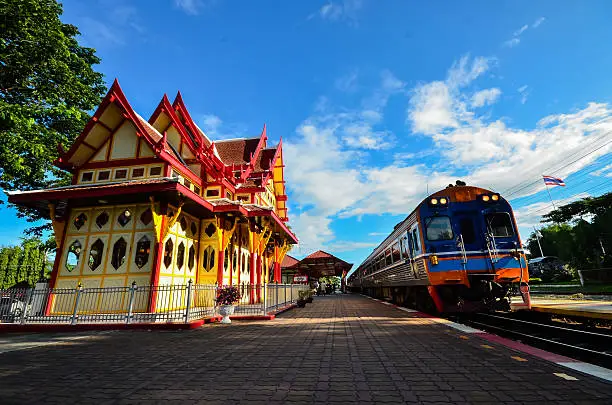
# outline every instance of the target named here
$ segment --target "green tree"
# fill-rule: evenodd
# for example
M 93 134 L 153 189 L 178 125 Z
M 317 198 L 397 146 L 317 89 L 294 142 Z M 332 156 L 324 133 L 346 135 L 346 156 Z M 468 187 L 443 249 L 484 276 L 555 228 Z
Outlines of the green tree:
M 24 282 L 31 286 L 42 278 L 49 278 L 51 273 L 52 265 L 48 259 L 48 255 L 55 250 L 55 244 L 52 238 L 44 242 L 40 238 L 24 238 L 20 245 L 0 248 L 0 289 L 10 287 L 18 283 Z
M 102 75 L 91 67 L 100 62 L 94 49 L 80 46 L 76 38 L 79 32 L 75 26 L 61 22 L 62 6 L 55 0 L 5 0 L 0 3 L 0 187 L 7 190 L 21 189 L 26 190 L 67 184 L 69 176 L 52 165 L 59 155 L 59 145 L 70 145 L 82 130 L 89 118 L 88 112 L 98 105 L 105 89 Z M 20 214 L 32 221 L 40 219 L 39 213 L 19 207 Z M 49 227 L 45 226 L 31 229 L 36 234 Z
M 543 222 L 550 224 L 541 229 L 542 236 L 540 240 L 544 256 L 556 256 L 564 262 L 577 269 L 590 269 L 606 267 L 612 267 L 612 234 L 609 229 L 612 224 L 612 193 L 608 193 L 598 197 L 588 197 L 559 207 L 544 216 Z M 527 241 L 527 245 L 533 256 L 539 255 L 539 248 L 533 232 Z

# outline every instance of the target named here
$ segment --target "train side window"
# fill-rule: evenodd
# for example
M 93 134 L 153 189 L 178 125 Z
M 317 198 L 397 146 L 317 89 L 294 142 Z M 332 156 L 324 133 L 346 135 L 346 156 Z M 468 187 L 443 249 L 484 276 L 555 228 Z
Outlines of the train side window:
M 409 258 L 408 247 L 408 240 L 406 236 L 402 236 L 401 238 L 400 236 L 400 246 L 401 256 L 403 260 L 405 260 Z
M 385 252 L 385 266 L 388 266 L 392 264 L 391 254 L 391 250 L 389 247 Z
M 494 213 L 486 215 L 487 226 L 490 231 L 494 237 L 509 237 L 514 235 L 512 223 L 510 217 L 508 213 Z
M 476 236 L 474 228 L 472 219 L 468 218 L 462 218 L 459 222 L 460 230 L 463 240 L 464 244 L 470 244 L 475 242 Z
M 418 235 L 418 228 L 415 227 L 412 231 L 412 236 L 414 248 L 414 255 L 419 254 L 420 252 L 419 240 Z
M 397 263 L 398 262 L 401 260 L 400 251 L 399 241 L 397 240 L 392 246 L 392 259 L 393 263 Z
M 427 240 L 432 241 L 440 241 L 453 239 L 453 233 L 450 218 L 446 216 L 440 216 L 436 217 L 430 217 L 425 221 L 426 227 L 426 234 Z

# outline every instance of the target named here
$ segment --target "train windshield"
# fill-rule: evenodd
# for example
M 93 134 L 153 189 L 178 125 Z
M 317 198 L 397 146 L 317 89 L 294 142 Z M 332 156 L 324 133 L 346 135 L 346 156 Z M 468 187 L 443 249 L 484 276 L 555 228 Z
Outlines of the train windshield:
M 486 215 L 487 226 L 493 237 L 509 237 L 514 235 L 514 231 L 510 217 L 508 213 L 494 213 Z
M 453 233 L 450 218 L 446 216 L 438 216 L 436 217 L 429 217 L 426 222 L 426 236 L 429 241 L 437 241 L 448 240 L 453 239 Z

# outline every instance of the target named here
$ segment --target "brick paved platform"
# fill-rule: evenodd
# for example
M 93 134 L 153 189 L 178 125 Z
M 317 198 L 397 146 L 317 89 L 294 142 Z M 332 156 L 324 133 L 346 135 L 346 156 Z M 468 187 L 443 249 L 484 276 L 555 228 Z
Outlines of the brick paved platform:
M 529 356 L 437 323 L 357 295 L 316 297 L 314 303 L 287 312 L 270 321 L 241 321 L 231 325 L 211 324 L 195 330 L 175 331 L 116 331 L 103 333 L 0 354 L 0 396 L 2 404 L 47 402 L 64 403 L 141 403 L 163 402 L 215 404 L 252 403 L 402 403 L 603 403 L 612 403 L 612 383 Z

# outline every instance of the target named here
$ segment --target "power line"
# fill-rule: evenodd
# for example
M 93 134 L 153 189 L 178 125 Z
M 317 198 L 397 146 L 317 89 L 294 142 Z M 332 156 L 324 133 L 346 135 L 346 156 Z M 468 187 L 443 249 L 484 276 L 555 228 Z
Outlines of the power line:
M 594 145 L 601 140 L 606 138 L 610 134 L 610 130 L 596 139 L 587 146 L 586 144 L 585 147 L 589 147 Z M 516 192 L 512 190 L 524 184 L 529 180 L 524 180 L 526 181 L 521 182 L 516 185 L 509 188 L 503 191 L 503 194 L 512 192 L 513 195 Z M 609 120 L 611 119 L 607 117 L 591 124 L 592 126 L 597 125 Z M 580 153 L 584 148 L 581 149 L 567 156 L 566 159 L 570 159 L 571 157 L 576 155 Z M 542 170 L 546 171 L 551 170 L 551 166 Z
M 566 164 L 553 171 L 549 171 L 546 169 L 550 174 L 556 174 L 561 170 L 592 154 L 606 146 L 611 143 L 612 143 L 612 139 L 611 139 L 605 143 L 597 148 Z M 509 197 L 516 194 L 521 191 L 531 186 L 536 184 L 543 180 L 540 178 L 510 193 L 502 193 Z

